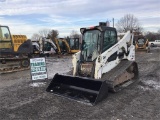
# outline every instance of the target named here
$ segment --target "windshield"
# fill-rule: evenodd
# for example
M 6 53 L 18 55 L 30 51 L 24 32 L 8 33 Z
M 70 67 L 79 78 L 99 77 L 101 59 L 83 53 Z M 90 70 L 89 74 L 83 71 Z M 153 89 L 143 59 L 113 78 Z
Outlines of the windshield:
M 70 48 L 73 50 L 79 50 L 79 39 L 77 38 L 71 38 L 70 41 Z
M 100 34 L 101 34 L 99 30 L 89 30 L 91 31 L 86 31 L 83 36 L 82 46 L 81 50 L 82 54 L 82 59 L 86 61 L 92 61 L 99 55 L 100 45 Z
M 144 44 L 145 40 L 143 39 L 138 39 L 138 43 L 140 44 Z
M 70 48 L 73 49 L 74 47 L 74 39 L 71 38 L 70 41 Z

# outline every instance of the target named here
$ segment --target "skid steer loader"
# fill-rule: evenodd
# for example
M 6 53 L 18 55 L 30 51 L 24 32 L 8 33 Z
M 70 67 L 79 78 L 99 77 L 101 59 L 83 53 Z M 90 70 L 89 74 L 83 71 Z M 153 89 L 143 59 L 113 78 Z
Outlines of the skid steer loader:
M 123 87 L 128 85 L 130 83 L 134 82 L 138 76 L 138 67 L 135 61 L 135 47 L 133 44 L 133 39 L 134 35 L 129 30 L 120 41 L 117 40 L 117 33 L 115 28 L 105 26 L 104 22 L 100 22 L 99 26 L 97 26 L 86 28 L 81 28 L 80 30 L 83 36 L 81 50 L 73 55 L 72 64 L 73 62 L 73 75 L 64 75 L 56 74 L 51 82 L 45 91 L 52 93 L 79 101 L 87 103 L 94 105 L 102 100 L 107 97 L 109 91 L 117 92 Z
M 134 38 L 135 42 L 136 51 L 146 51 L 147 53 L 150 52 L 150 48 L 148 39 L 146 38 L 142 35 L 135 35 L 135 40 Z

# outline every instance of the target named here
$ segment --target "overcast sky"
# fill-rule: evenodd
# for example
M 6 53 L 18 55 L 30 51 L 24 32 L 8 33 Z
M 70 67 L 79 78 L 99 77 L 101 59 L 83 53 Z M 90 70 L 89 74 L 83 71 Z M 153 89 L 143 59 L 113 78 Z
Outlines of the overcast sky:
M 29 39 L 34 33 L 38 33 L 39 30 L 46 29 L 53 29 L 59 31 L 59 37 L 69 36 L 72 30 L 76 30 L 78 32 L 81 27 L 85 27 L 97 25 L 100 22 L 110 20 L 112 25 L 112 18 L 115 18 L 115 23 L 126 14 L 133 14 L 139 21 L 141 25 L 145 31 L 150 31 L 157 32 L 160 27 L 160 0 L 0 0 L 0 24 L 9 26 L 12 34 L 25 34 Z

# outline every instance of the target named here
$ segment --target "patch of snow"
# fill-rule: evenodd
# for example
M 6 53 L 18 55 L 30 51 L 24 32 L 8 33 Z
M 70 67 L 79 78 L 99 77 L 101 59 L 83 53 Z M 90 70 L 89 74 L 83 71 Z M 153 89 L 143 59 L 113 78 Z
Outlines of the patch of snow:
M 143 91 L 152 90 L 148 87 L 140 86 L 139 88 L 143 90 Z
M 146 86 L 147 87 L 142 86 L 140 87 L 144 90 L 151 90 L 151 88 L 158 90 L 160 90 L 160 82 L 155 81 L 151 80 L 148 80 L 143 82 Z
M 45 85 L 47 83 L 43 82 L 39 82 L 39 84 L 37 81 L 36 83 L 32 83 L 28 86 L 35 87 L 41 87 Z
M 151 58 L 147 60 L 148 62 L 152 61 L 156 61 L 155 58 Z
M 145 84 L 153 87 L 157 90 L 159 89 L 160 91 L 160 82 L 158 82 L 151 80 L 149 80 L 145 82 Z
M 60 58 L 62 59 L 58 59 L 55 63 L 54 59 L 53 62 L 49 61 L 47 65 L 47 71 L 49 80 L 50 79 L 52 79 L 56 73 L 62 74 L 66 74 L 68 72 L 72 69 L 72 62 L 71 58 L 64 59 Z

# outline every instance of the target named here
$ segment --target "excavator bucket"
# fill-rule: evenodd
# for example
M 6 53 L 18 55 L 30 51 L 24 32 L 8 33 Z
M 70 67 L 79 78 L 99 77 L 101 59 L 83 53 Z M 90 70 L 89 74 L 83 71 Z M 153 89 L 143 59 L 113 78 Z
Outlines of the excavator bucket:
M 56 74 L 53 79 L 49 85 L 46 90 L 48 92 L 54 93 L 54 94 L 62 96 L 73 99 L 77 101 L 78 101 L 91 104 L 91 105 L 95 105 L 96 103 L 101 101 L 102 100 L 106 97 L 107 97 L 108 93 L 108 84 L 107 86 L 106 81 L 91 79 L 90 78 L 76 77 Z

